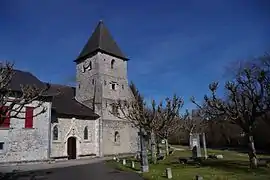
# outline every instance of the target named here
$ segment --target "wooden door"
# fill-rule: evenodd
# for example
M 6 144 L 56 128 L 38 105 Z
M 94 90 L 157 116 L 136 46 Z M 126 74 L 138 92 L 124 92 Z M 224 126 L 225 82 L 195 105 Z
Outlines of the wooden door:
M 67 150 L 68 152 L 67 151 L 68 155 L 68 159 L 76 159 L 76 154 L 77 156 L 76 151 L 76 138 L 74 137 L 70 137 L 69 139 L 68 137 L 68 142 L 67 146 L 68 146 Z

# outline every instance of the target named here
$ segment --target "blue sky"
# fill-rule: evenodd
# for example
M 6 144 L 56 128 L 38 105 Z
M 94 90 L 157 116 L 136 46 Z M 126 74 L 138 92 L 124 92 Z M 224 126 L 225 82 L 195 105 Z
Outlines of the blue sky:
M 130 59 L 128 66 L 129 79 L 135 82 L 138 87 L 148 100 L 152 98 L 159 100 L 174 93 L 184 98 L 186 102 L 185 109 L 194 107 L 189 101 L 189 97 L 193 95 L 200 101 L 204 94 L 208 92 L 208 84 L 212 81 L 224 81 L 224 70 L 227 65 L 237 61 L 256 56 L 270 50 L 270 4 L 268 0 L 195 0 L 183 1 L 179 0 L 155 1 L 127 1 L 121 0 L 117 1 L 65 0 L 48 0 L 44 1 L 28 0 L 0 0 L 0 59 L 15 62 L 16 68 L 29 71 L 44 81 L 65 84 L 69 83 L 69 78 L 75 75 L 75 65 L 73 61 L 77 56 L 100 19 L 103 20 L 120 47 Z

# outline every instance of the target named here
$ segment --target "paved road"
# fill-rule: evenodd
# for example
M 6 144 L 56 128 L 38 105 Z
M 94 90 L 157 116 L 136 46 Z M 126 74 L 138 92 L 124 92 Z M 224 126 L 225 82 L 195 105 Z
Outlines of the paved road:
M 102 162 L 98 162 L 90 164 L 86 164 L 74 166 L 49 169 L 45 170 L 37 170 L 30 172 L 20 172 L 15 174 L 14 177 L 7 177 L 3 178 L 0 177 L 1 180 L 63 180 L 117 180 L 143 180 L 138 174 L 129 172 L 124 172 L 113 169 L 107 166 L 103 160 Z M 31 179 L 32 176 L 35 176 L 35 179 Z

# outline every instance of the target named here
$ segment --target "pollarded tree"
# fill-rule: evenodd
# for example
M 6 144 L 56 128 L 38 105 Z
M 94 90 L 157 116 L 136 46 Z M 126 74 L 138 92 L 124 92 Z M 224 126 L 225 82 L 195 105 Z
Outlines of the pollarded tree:
M 180 129 L 189 134 L 187 135 L 194 133 L 194 132 L 199 133 L 202 131 L 203 131 L 204 119 L 203 115 L 197 110 L 192 110 L 194 111 L 190 114 L 187 110 L 185 117 L 187 118 L 183 118 L 180 122 Z M 193 112 L 196 111 L 195 113 Z
M 264 99 L 265 106 L 262 107 L 263 111 L 266 107 L 270 107 L 270 54 L 266 52 L 263 56 L 259 56 L 259 57 L 244 61 L 242 61 L 238 62 L 239 66 L 235 66 L 235 63 L 227 69 L 231 69 L 227 72 L 234 77 L 240 78 L 238 77 L 243 77 L 243 74 L 245 74 L 245 71 L 249 71 L 248 73 L 250 74 L 251 78 L 255 78 L 258 77 L 258 74 L 263 73 L 263 80 L 261 84 L 264 90 Z M 270 124 L 270 120 L 269 122 L 270 116 L 270 108 L 268 112 L 269 113 L 263 113 L 262 117 L 269 126 Z
M 154 131 L 157 136 L 161 139 L 165 139 L 165 143 L 166 155 L 169 155 L 168 141 L 168 137 L 175 133 L 178 129 L 179 131 L 180 120 L 184 119 L 185 117 L 180 116 L 179 111 L 183 106 L 184 102 L 183 99 L 174 94 L 172 98 L 166 98 L 165 101 L 165 105 L 161 102 L 158 106 L 157 110 L 156 117 L 155 119 L 154 117 Z
M 15 83 L 13 78 L 16 72 L 13 68 L 13 64 L 9 63 L 10 62 L 6 62 L 4 63 L 0 63 L 0 116 L 1 114 L 0 121 L 0 125 L 2 125 L 7 118 L 22 118 L 19 113 L 25 113 L 24 106 L 35 101 L 39 102 L 33 108 L 43 107 L 39 109 L 42 109 L 33 116 L 36 116 L 45 112 L 46 108 L 42 106 L 44 98 L 45 98 L 50 95 L 48 93 L 48 89 L 50 88 L 50 84 L 44 84 L 44 86 L 42 87 L 38 87 L 35 85 L 21 85 L 21 88 L 16 90 L 12 89 L 12 82 Z
M 265 55 L 258 58 L 259 59 L 259 63 L 253 63 L 253 69 L 256 69 L 255 73 L 263 73 L 264 78 L 263 85 L 263 86 L 265 90 L 265 98 L 264 96 L 265 102 L 264 101 L 265 105 L 260 108 L 263 109 L 267 108 L 267 112 L 265 113 L 263 113 L 263 119 L 270 127 L 270 55 L 269 53 L 265 53 Z
M 149 170 L 147 153 L 146 146 L 146 142 L 147 142 L 149 138 L 149 134 L 151 134 L 153 118 L 154 118 L 151 110 L 147 107 L 143 97 L 140 93 L 136 87 L 134 83 L 131 83 L 130 86 L 131 91 L 134 97 L 130 99 L 124 100 L 117 100 L 113 105 L 114 109 L 118 112 L 110 111 L 110 113 L 117 117 L 121 119 L 128 120 L 132 125 L 140 130 L 140 134 L 141 154 L 141 159 L 142 171 L 144 172 L 148 172 Z
M 234 80 L 226 83 L 225 87 L 227 95 L 225 99 L 219 98 L 215 95 L 218 88 L 218 83 L 216 82 L 209 85 L 209 88 L 211 92 L 211 96 L 205 96 L 204 100 L 208 107 L 207 111 L 205 112 L 213 117 L 224 116 L 226 119 L 228 121 L 239 126 L 243 131 L 248 140 L 249 144 L 249 152 L 250 168 L 257 168 L 257 159 L 253 136 L 253 130 L 257 119 L 269 111 L 268 103 L 267 92 L 265 85 L 266 78 L 264 70 L 253 69 L 251 68 L 247 68 L 242 71 L 240 71 Z M 195 101 L 192 97 L 192 102 L 196 104 L 200 107 Z

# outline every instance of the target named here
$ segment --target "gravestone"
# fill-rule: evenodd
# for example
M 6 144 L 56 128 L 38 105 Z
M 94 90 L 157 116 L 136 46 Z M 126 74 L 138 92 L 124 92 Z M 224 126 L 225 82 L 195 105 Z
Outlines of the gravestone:
M 192 156 L 193 158 L 197 158 L 198 157 L 197 154 L 197 150 L 198 152 L 197 146 L 194 146 L 192 150 Z
M 166 173 L 167 179 L 172 179 L 172 173 L 171 168 L 166 168 Z
M 194 134 L 190 134 L 190 144 L 192 151 L 193 158 L 201 157 L 201 153 L 200 140 L 200 134 L 196 133 Z
M 123 159 L 122 165 L 123 164 L 125 167 L 126 163 L 126 159 Z
M 134 168 L 135 168 L 135 164 L 134 161 L 131 161 L 131 167 Z

